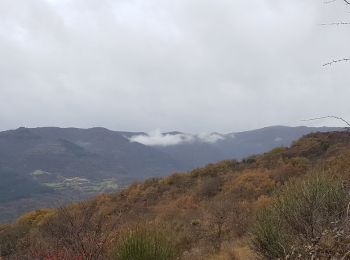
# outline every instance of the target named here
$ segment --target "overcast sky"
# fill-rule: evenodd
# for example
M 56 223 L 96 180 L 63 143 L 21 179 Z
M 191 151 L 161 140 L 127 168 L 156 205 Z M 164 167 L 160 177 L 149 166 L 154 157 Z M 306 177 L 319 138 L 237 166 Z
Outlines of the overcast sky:
M 163 131 L 178 130 L 188 132 L 231 132 L 273 125 L 302 125 L 301 119 L 332 114 L 342 116 L 350 120 L 350 63 L 341 63 L 332 66 L 322 67 L 328 61 L 350 56 L 350 26 L 320 26 L 321 23 L 350 21 L 350 9 L 340 0 L 327 5 L 321 0 L 102 0 L 0 0 L 0 130 L 22 126 L 33 127 L 39 126 L 84 127 L 101 126 L 116 130 L 145 131 L 159 129 Z M 338 125 L 333 120 L 312 123 L 308 125 Z

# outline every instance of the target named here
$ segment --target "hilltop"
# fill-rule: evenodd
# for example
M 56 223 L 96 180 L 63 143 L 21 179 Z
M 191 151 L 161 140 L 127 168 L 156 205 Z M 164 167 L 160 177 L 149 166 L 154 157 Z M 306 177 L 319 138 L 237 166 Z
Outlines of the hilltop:
M 91 255 L 91 259 L 101 258 L 111 258 L 118 245 L 131 230 L 137 230 L 140 226 L 168 234 L 181 259 L 255 259 L 257 255 L 251 242 L 251 233 L 258 211 L 274 202 L 275 193 L 291 182 L 306 179 L 315 172 L 341 179 L 345 189 L 350 181 L 350 132 L 311 133 L 293 143 L 290 148 L 282 147 L 276 148 L 266 153 L 248 157 L 240 161 L 234 160 L 227 160 L 185 173 L 176 173 L 166 177 L 148 179 L 143 182 L 135 183 L 117 193 L 101 195 L 92 200 L 75 204 L 59 209 L 45 209 L 25 214 L 14 223 L 0 227 L 0 242 L 3 256 L 27 254 L 35 254 L 42 256 L 54 256 L 66 252 L 67 256 Z M 86 250 L 80 250 L 85 246 Z M 335 252 L 327 250 L 331 254 Z

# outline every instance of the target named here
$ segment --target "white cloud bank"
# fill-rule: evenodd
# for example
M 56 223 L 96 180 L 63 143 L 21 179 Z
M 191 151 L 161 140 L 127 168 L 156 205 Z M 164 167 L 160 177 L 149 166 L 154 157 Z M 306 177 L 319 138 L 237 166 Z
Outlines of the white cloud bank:
M 215 133 L 209 133 L 211 134 L 204 133 L 196 135 L 182 133 L 170 134 L 163 134 L 160 130 L 156 130 L 146 134 L 133 136 L 128 139 L 132 142 L 137 142 L 149 146 L 169 146 L 197 142 L 208 143 L 213 144 L 220 140 L 223 140 L 225 137 L 222 135 Z
M 208 134 L 206 133 L 202 133 L 196 136 L 198 140 L 199 139 L 201 142 L 210 143 L 216 143 L 217 141 L 225 139 L 225 137 L 223 135 L 215 133 L 210 133 Z

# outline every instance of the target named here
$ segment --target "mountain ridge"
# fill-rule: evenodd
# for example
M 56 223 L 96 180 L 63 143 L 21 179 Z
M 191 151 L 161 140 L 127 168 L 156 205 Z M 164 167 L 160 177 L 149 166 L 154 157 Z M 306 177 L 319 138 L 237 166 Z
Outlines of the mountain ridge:
M 64 203 L 69 201 L 88 198 L 102 192 L 108 192 L 125 186 L 136 180 L 141 180 L 153 177 L 166 176 L 173 172 L 187 171 L 211 163 L 227 159 L 241 159 L 247 156 L 267 151 L 277 146 L 287 146 L 297 139 L 305 134 L 316 131 L 326 131 L 341 130 L 337 128 L 315 128 L 299 127 L 295 128 L 275 126 L 256 130 L 231 134 L 220 134 L 220 138 L 211 139 L 207 141 L 176 131 L 157 134 L 156 138 L 165 138 L 181 142 L 175 145 L 161 146 L 145 145 L 131 140 L 132 137 L 142 135 L 148 138 L 149 134 L 141 132 L 112 131 L 105 128 L 98 127 L 86 129 L 74 128 L 41 127 L 37 128 L 21 128 L 0 132 L 0 178 L 9 185 L 4 186 L 1 207 L 5 207 L 0 213 L 0 221 L 7 221 L 22 212 L 54 203 L 56 200 Z M 188 135 L 185 139 L 190 141 L 182 142 L 178 135 Z M 22 191 L 17 196 L 14 192 L 19 186 Z M 278 137 L 282 139 L 276 141 Z

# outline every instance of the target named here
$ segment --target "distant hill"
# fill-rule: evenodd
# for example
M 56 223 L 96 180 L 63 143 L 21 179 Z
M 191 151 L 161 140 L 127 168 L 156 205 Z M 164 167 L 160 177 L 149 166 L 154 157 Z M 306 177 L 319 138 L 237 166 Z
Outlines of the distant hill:
M 287 146 L 300 137 L 311 132 L 322 132 L 338 130 L 337 128 L 319 128 L 274 126 L 246 132 L 225 134 L 216 133 L 206 134 L 189 134 L 178 132 L 148 134 L 141 132 L 136 133 L 111 131 L 104 128 L 95 128 L 87 129 L 47 127 L 43 128 L 21 128 L 14 130 L 0 132 L 0 176 L 1 182 L 0 221 L 5 221 L 11 219 L 20 212 L 38 207 L 44 207 L 53 203 L 59 204 L 69 201 L 86 198 L 100 192 L 114 191 L 136 180 L 142 180 L 150 177 L 167 175 L 175 171 L 185 171 L 211 163 L 226 159 L 240 159 L 250 155 L 267 151 L 276 146 Z
M 292 142 L 307 134 L 314 132 L 325 132 L 343 130 L 340 128 L 318 127 L 297 127 L 273 126 L 260 129 L 235 133 L 224 134 L 214 133 L 203 136 L 193 135 L 193 141 L 186 142 L 182 142 L 176 145 L 160 146 L 153 146 L 158 150 L 164 152 L 182 163 L 182 165 L 187 165 L 191 168 L 200 167 L 210 163 L 226 159 L 235 159 L 239 160 L 251 155 L 258 154 L 268 151 L 275 147 L 282 146 L 290 146 Z

